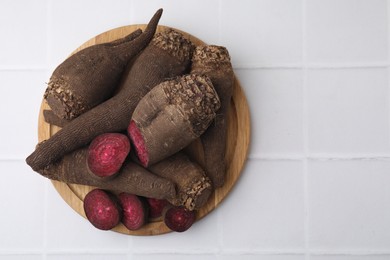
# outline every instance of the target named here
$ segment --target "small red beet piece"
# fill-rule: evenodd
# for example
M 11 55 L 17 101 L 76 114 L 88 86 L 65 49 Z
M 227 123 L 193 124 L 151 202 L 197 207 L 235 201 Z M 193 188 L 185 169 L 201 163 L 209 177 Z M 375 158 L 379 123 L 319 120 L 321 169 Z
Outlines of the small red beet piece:
M 157 218 L 161 216 L 164 209 L 169 203 L 167 200 L 163 199 L 147 198 L 147 200 L 149 207 L 149 217 L 153 219 L 153 218 Z
M 92 173 L 100 177 L 108 177 L 112 176 L 119 171 L 123 163 L 128 155 L 130 151 L 130 143 L 129 139 L 126 135 L 119 133 L 106 133 L 100 135 L 93 139 L 88 149 L 87 163 L 89 168 Z
M 127 229 L 132 230 L 136 230 L 142 227 L 146 222 L 148 217 L 148 213 L 146 205 L 144 200 L 140 197 L 136 195 L 128 193 L 123 192 L 118 195 L 119 201 L 123 209 L 123 213 L 122 222 Z
M 91 223 L 95 227 L 102 230 L 109 230 L 113 228 L 118 225 L 121 219 L 122 215 L 122 210 L 119 205 L 116 201 L 114 196 L 110 193 L 101 189 L 95 189 L 86 194 L 84 201 L 84 210 L 87 218 Z
M 145 167 L 147 166 L 149 161 L 148 154 L 146 148 L 145 142 L 140 130 L 134 121 L 132 120 L 129 125 L 128 129 L 128 133 L 135 148 L 137 155 L 138 158 L 141 164 Z
M 174 231 L 179 232 L 183 232 L 189 229 L 195 221 L 196 215 L 195 216 L 195 211 L 191 211 L 181 206 L 177 207 L 169 207 L 164 210 L 164 222 L 168 228 L 169 228 Z

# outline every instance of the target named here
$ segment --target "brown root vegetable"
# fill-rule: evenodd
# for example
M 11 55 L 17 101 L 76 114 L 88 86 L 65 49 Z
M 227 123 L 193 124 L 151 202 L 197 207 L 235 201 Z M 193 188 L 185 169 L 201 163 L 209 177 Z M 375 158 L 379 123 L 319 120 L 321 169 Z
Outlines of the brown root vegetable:
M 44 96 L 53 112 L 59 119 L 72 119 L 76 117 L 112 96 L 114 91 L 118 85 L 123 72 L 128 62 L 138 54 L 149 42 L 151 38 L 144 35 L 140 36 L 142 31 L 138 29 L 129 35 L 121 39 L 108 43 L 99 44 L 88 47 L 72 55 L 63 62 L 56 68 L 51 76 L 46 90 Z M 161 15 L 162 10 L 158 10 L 158 15 Z
M 128 132 L 133 143 L 138 157 L 143 166 L 147 167 L 181 150 L 201 135 L 208 127 L 220 106 L 218 96 L 214 89 L 210 80 L 205 76 L 200 76 L 196 74 L 188 74 L 162 83 L 153 88 L 139 103 L 134 111 L 128 130 Z
M 183 232 L 187 230 L 192 226 L 196 219 L 196 216 L 195 211 L 191 211 L 183 207 L 166 207 L 166 209 L 164 209 L 163 219 L 166 226 L 173 231 L 179 232 Z
M 122 210 L 116 199 L 113 194 L 110 193 L 101 189 L 94 189 L 88 193 L 84 198 L 83 204 L 85 215 L 92 225 L 99 229 L 104 230 L 109 230 L 113 228 L 119 224 L 122 217 Z
M 118 93 L 114 96 L 106 101 L 74 119 L 66 125 L 49 139 L 40 144 L 36 149 L 26 160 L 33 170 L 37 171 L 56 161 L 66 154 L 88 144 L 94 138 L 100 134 L 111 132 L 120 132 L 127 129 L 134 110 L 139 101 L 150 89 L 168 78 L 180 75 L 186 71 L 189 67 L 193 48 L 193 44 L 179 33 L 173 30 L 167 30 L 167 31 L 156 34 L 152 41 L 139 55 L 132 65 Z M 157 25 L 157 20 L 152 20 L 143 34 L 153 35 Z
M 126 162 L 114 178 L 108 179 L 97 178 L 90 173 L 86 162 L 87 160 L 88 148 L 82 148 L 66 155 L 59 161 L 39 171 L 41 175 L 50 179 L 69 183 L 87 185 L 92 186 L 111 191 L 132 193 L 141 196 L 172 200 L 176 198 L 175 184 L 171 181 L 160 177 L 153 174 L 144 168 L 132 162 Z
M 132 230 L 137 230 L 141 228 L 147 221 L 148 217 L 148 209 L 145 201 L 143 198 L 136 195 L 122 192 L 118 196 L 120 204 L 123 210 L 123 216 L 121 221 L 127 229 Z
M 111 177 L 115 175 L 119 171 L 128 155 L 130 151 L 130 142 L 127 136 L 123 134 L 117 133 L 105 133 L 94 138 L 89 146 L 88 151 L 87 162 L 89 170 L 94 174 L 99 177 Z
M 170 180 L 177 185 L 177 198 L 174 200 L 168 200 L 171 204 L 178 206 L 183 206 L 190 210 L 198 209 L 205 205 L 209 198 L 212 192 L 212 187 L 210 179 L 206 175 L 203 169 L 196 163 L 190 160 L 186 154 L 180 152 L 164 160 L 150 166 L 149 170 L 153 173 L 163 178 Z
M 234 78 L 234 74 L 230 60 L 229 54 L 226 48 L 222 46 L 208 45 L 210 46 L 199 46 L 195 49 L 192 61 L 192 68 L 191 73 L 196 73 L 208 76 L 212 82 L 214 87 L 218 94 L 221 103 L 221 107 L 217 115 L 211 125 L 201 137 L 201 141 L 204 147 L 205 165 L 206 172 L 212 181 L 215 188 L 221 187 L 224 183 L 226 172 L 226 166 L 225 157 L 227 133 L 227 116 L 233 90 Z
M 166 200 L 157 199 L 153 198 L 146 198 L 147 203 L 149 208 L 149 217 L 152 219 L 158 218 L 162 216 L 163 209 L 168 205 L 169 205 L 169 202 Z

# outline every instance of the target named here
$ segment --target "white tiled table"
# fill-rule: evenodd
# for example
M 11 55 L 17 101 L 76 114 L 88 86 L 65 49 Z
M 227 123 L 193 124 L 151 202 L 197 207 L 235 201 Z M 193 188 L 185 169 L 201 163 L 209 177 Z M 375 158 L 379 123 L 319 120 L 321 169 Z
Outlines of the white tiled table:
M 390 260 L 390 47 L 390 2 L 385 0 L 235 0 L 168 1 L 114 0 L 59 1 L 49 0 L 20 1 L 2 0 L 0 4 L 0 89 L 2 120 L 0 124 L 0 172 L 3 178 L 0 184 L 0 259 L 138 259 L 291 260 Z M 230 50 L 235 71 L 247 96 L 251 112 L 252 132 L 249 158 L 241 178 L 224 202 L 214 211 L 183 234 L 174 233 L 155 237 L 135 237 L 97 230 L 67 206 L 48 181 L 32 171 L 24 162 L 25 157 L 33 150 L 37 140 L 37 116 L 45 85 L 53 69 L 73 50 L 91 37 L 113 28 L 129 24 L 146 23 L 159 6 L 165 9 L 160 23 L 186 31 L 209 43 L 224 45 Z

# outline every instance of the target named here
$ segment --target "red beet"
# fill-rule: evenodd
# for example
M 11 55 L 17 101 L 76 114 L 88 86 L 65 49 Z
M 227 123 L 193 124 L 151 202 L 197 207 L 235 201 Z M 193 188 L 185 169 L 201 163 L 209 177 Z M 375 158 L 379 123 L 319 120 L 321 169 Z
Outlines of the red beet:
M 146 222 L 148 217 L 148 213 L 147 208 L 143 199 L 133 194 L 121 192 L 118 197 L 121 205 L 123 209 L 123 213 L 122 222 L 127 229 L 132 230 L 136 230 L 142 227 Z
M 179 232 L 183 232 L 189 229 L 195 221 L 196 215 L 195 216 L 195 211 L 191 211 L 185 208 L 180 206 L 181 207 L 167 207 L 164 211 L 164 222 L 168 228 L 169 228 L 173 231 Z
M 153 218 L 157 218 L 161 216 L 164 208 L 169 204 L 167 200 L 163 199 L 147 198 L 147 202 L 149 207 L 149 217 L 153 219 Z
M 137 126 L 135 122 L 132 120 L 129 125 L 128 130 L 129 136 L 132 137 L 132 142 L 137 152 L 137 156 L 140 162 L 143 166 L 148 165 L 148 154 L 146 148 L 145 142 L 140 130 Z
M 87 194 L 84 199 L 84 210 L 87 218 L 91 223 L 95 227 L 102 230 L 109 230 L 113 228 L 118 225 L 121 219 L 122 215 L 122 211 L 114 196 L 110 193 L 101 189 L 94 189 Z
M 112 176 L 119 171 L 122 165 L 130 151 L 130 143 L 128 138 L 126 135 L 118 133 L 106 133 L 100 135 L 93 139 L 89 147 L 87 160 L 88 166 L 91 172 L 100 177 L 108 177 Z

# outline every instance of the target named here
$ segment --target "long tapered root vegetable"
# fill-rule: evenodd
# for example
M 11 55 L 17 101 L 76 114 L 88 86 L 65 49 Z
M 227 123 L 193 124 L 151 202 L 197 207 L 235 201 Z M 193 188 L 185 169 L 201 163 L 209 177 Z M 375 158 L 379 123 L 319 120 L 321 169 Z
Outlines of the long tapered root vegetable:
M 43 176 L 53 180 L 61 181 L 67 183 L 79 184 L 92 186 L 103 189 L 118 192 L 125 192 L 135 194 L 140 196 L 164 199 L 175 200 L 177 195 L 176 194 L 175 184 L 171 181 L 160 177 L 154 174 L 142 167 L 134 163 L 126 161 L 115 177 L 110 179 L 97 178 L 88 170 L 87 162 L 88 148 L 82 148 L 66 155 L 59 161 L 43 169 L 38 171 Z
M 208 127 L 220 106 L 220 102 L 218 96 L 213 87 L 211 82 L 206 76 L 202 76 L 195 74 L 189 74 L 161 83 L 150 91 L 139 103 L 134 111 L 128 132 L 133 143 L 139 159 L 143 166 L 147 167 L 181 150 L 201 135 Z
M 164 160 L 150 166 L 149 170 L 153 173 L 163 178 L 170 180 L 177 185 L 177 200 L 167 200 L 172 204 L 178 206 L 183 206 L 190 210 L 198 209 L 205 205 L 209 198 L 212 192 L 212 187 L 210 179 L 206 175 L 204 170 L 196 163 L 190 160 L 188 156 L 182 152 L 180 152 Z
M 194 45 L 180 33 L 174 30 L 166 30 L 166 31 L 156 34 L 152 41 L 140 54 L 130 68 L 128 73 L 123 82 L 118 93 L 113 97 L 76 118 L 67 124 L 49 139 L 40 144 L 36 149 L 26 160 L 33 170 L 37 171 L 58 160 L 67 153 L 75 150 L 88 144 L 92 139 L 101 134 L 109 132 L 119 132 L 127 129 L 134 110 L 138 103 L 152 88 L 165 80 L 183 74 L 189 67 Z M 153 36 L 157 25 L 158 19 L 156 18 L 150 22 L 143 34 Z
M 136 195 L 123 192 L 118 195 L 119 202 L 123 210 L 123 216 L 121 221 L 126 228 L 130 230 L 137 230 L 141 228 L 147 222 L 148 218 L 148 209 L 145 202 L 144 198 L 140 197 Z
M 127 136 L 123 134 L 119 133 L 105 133 L 94 138 L 89 146 L 88 150 L 87 163 L 89 170 L 94 174 L 99 177 L 113 177 L 119 171 L 128 155 L 130 151 L 130 142 Z
M 183 207 L 168 207 L 164 210 L 163 217 L 164 223 L 165 223 L 167 227 L 173 231 L 179 232 L 183 232 L 187 230 L 192 226 L 196 219 L 196 215 L 194 211 L 191 211 Z
M 204 148 L 205 164 L 205 168 L 208 175 L 212 181 L 215 188 L 221 187 L 224 183 L 226 172 L 226 163 L 225 159 L 227 132 L 227 116 L 233 90 L 234 78 L 234 74 L 228 51 L 224 46 L 207 45 L 205 46 L 199 46 L 195 49 L 192 61 L 192 68 L 191 73 L 196 73 L 208 76 L 212 82 L 214 87 L 218 94 L 221 103 L 221 107 L 214 121 L 201 137 L 201 141 Z
M 149 43 L 150 39 L 146 37 L 139 37 L 141 34 L 141 30 L 137 30 L 129 35 L 121 39 L 108 43 L 99 44 L 88 47 L 72 55 L 59 65 L 54 71 L 50 78 L 44 97 L 47 101 L 54 114 L 61 119 L 72 119 L 76 117 L 112 96 L 114 91 L 118 85 L 123 72 L 128 62 L 133 58 Z
M 121 208 L 113 194 L 110 193 L 101 189 L 95 189 L 91 191 L 84 197 L 83 206 L 85 214 L 90 223 L 97 228 L 103 230 L 109 230 L 113 228 L 119 224 L 122 218 L 122 208 Z

